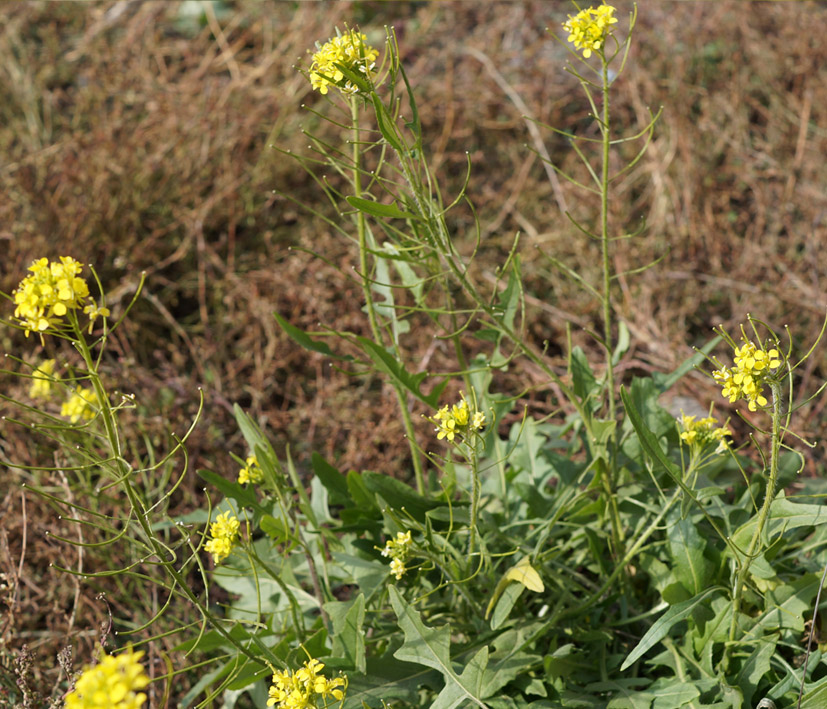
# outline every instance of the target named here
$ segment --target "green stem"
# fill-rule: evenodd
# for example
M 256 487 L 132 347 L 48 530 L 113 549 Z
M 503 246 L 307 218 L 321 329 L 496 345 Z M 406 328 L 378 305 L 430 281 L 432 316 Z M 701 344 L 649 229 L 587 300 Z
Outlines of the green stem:
M 775 496 L 778 476 L 778 460 L 781 440 L 782 396 L 781 385 L 773 380 L 770 384 L 772 395 L 772 420 L 770 466 L 764 501 L 758 517 L 755 529 L 743 559 L 740 564 L 736 577 L 733 593 L 732 608 L 732 616 L 728 640 L 721 662 L 722 675 L 726 673 L 735 643 L 738 624 L 738 615 L 740 611 L 745 584 L 751 564 L 757 556 L 756 552 L 762 540 L 763 532 L 769 517 L 771 506 Z
M 477 520 L 479 511 L 480 491 L 480 485 L 476 447 L 476 438 L 472 447 L 471 445 L 471 453 L 468 461 L 471 470 L 472 480 L 471 505 L 468 552 L 469 562 L 473 556 L 476 538 Z
M 609 421 L 617 421 L 613 357 L 611 290 L 611 278 L 612 274 L 608 225 L 610 135 L 610 88 L 608 72 L 608 62 L 601 52 L 602 70 L 602 92 L 603 100 L 601 134 L 602 138 L 601 195 L 601 234 L 603 279 L 602 298 L 606 376 L 605 381 L 608 400 Z M 624 544 L 616 491 L 617 482 L 615 474 L 615 435 L 613 431 L 607 442 L 605 467 L 603 473 L 603 482 L 610 513 L 614 552 L 617 558 L 622 557 Z
M 367 242 L 367 231 L 365 215 L 361 210 L 357 210 L 356 216 L 362 288 L 369 320 L 371 332 L 375 342 L 382 347 L 384 341 L 378 319 L 371 289 Z M 424 494 L 426 488 L 420 452 L 416 444 L 416 436 L 408 405 L 408 397 L 402 386 L 394 385 L 407 440 L 409 445 L 417 489 L 420 494 Z M 360 136 L 358 102 L 357 96 L 350 101 L 353 131 L 352 150 L 353 173 L 352 180 L 354 191 L 354 197 L 362 197 Z
M 606 383 L 610 420 L 615 421 L 616 408 L 613 365 L 611 290 L 611 278 L 610 243 L 608 229 L 609 165 L 610 139 L 610 115 L 608 63 L 602 55 L 602 79 L 603 111 L 601 131 L 602 139 L 601 206 L 601 231 L 603 282 L 602 300 L 604 327 L 604 341 L 606 360 Z

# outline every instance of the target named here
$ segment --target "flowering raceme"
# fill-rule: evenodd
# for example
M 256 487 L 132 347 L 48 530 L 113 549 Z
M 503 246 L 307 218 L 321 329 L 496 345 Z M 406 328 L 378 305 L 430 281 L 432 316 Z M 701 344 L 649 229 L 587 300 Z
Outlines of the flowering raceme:
M 347 684 L 345 678 L 339 677 L 329 680 L 319 673 L 325 666 L 316 659 L 311 659 L 295 672 L 288 670 L 274 672 L 272 683 L 269 692 L 268 707 L 274 706 L 278 709 L 303 709 L 311 707 L 327 707 L 329 697 L 340 703 L 344 696 Z M 323 700 L 323 704 L 318 703 L 319 699 Z
M 446 439 L 450 442 L 453 442 L 458 435 L 461 440 L 470 432 L 478 432 L 484 428 L 486 421 L 484 412 L 475 411 L 472 416 L 467 400 L 462 394 L 460 402 L 450 407 L 446 405 L 436 413 L 433 420 L 437 425 L 436 431 L 438 440 Z
M 369 77 L 379 53 L 376 49 L 366 44 L 367 35 L 348 29 L 344 34 L 332 38 L 318 49 L 313 55 L 309 76 L 312 88 L 323 94 L 327 94 L 329 85 L 335 86 L 345 93 L 354 94 L 359 90 L 351 81 L 347 80 L 337 64 L 343 66 L 352 71 L 362 73 Z
M 742 399 L 747 400 L 749 411 L 756 411 L 758 407 L 765 407 L 768 402 L 763 393 L 763 385 L 782 364 L 782 359 L 777 349 L 773 348 L 766 350 L 750 341 L 745 341 L 743 345 L 734 347 L 734 367 L 728 368 L 722 366 L 711 374 L 722 386 L 722 395 L 732 403 Z
M 390 568 L 390 572 L 399 581 L 407 570 L 405 564 L 410 554 L 410 550 L 412 542 L 411 531 L 405 532 L 398 532 L 395 539 L 388 540 L 381 552 L 382 556 L 391 558 Z
M 575 45 L 576 49 L 582 49 L 584 58 L 589 58 L 593 51 L 599 51 L 604 46 L 605 40 L 611 33 L 611 25 L 617 23 L 617 19 L 613 17 L 615 11 L 614 7 L 603 4 L 596 8 L 589 8 L 568 19 L 563 25 L 564 29 L 569 33 L 567 40 Z
M 229 556 L 238 539 L 240 524 L 239 520 L 229 512 L 226 512 L 218 515 L 215 522 L 211 523 L 210 534 L 212 538 L 205 545 L 205 550 L 213 555 L 214 564 L 218 564 Z
M 716 445 L 715 453 L 722 453 L 728 449 L 728 443 L 725 437 L 733 435 L 726 426 L 717 426 L 718 420 L 711 415 L 696 421 L 696 416 L 688 416 L 682 413 L 679 422 L 681 430 L 680 437 L 683 442 L 697 450 L 701 450 L 711 443 Z
M 251 483 L 255 484 L 260 483 L 263 479 L 263 472 L 255 456 L 250 456 L 246 458 L 244 467 L 239 470 L 237 482 L 241 484 Z
M 27 338 L 31 331 L 42 333 L 50 328 L 55 328 L 61 325 L 65 316 L 72 310 L 80 308 L 90 316 L 90 330 L 96 317 L 100 315 L 106 316 L 110 314 L 107 308 L 90 303 L 89 292 L 86 280 L 80 276 L 82 265 L 71 257 L 63 256 L 57 261 L 50 261 L 46 258 L 36 259 L 28 269 L 30 273 L 13 292 L 15 307 L 14 316 L 24 328 Z
M 139 661 L 144 654 L 143 652 L 133 652 L 131 649 L 116 656 L 104 654 L 99 663 L 93 666 L 87 666 L 75 685 L 75 689 L 65 697 L 65 709 L 139 709 L 147 699 L 146 694 L 139 691 L 150 683 Z

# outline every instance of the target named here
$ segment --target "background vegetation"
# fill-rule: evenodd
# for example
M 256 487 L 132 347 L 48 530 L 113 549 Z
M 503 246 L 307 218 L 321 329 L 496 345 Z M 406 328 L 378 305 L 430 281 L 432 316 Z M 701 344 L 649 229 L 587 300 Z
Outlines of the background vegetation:
M 597 306 L 531 253 L 539 246 L 596 281 L 597 263 L 585 240 L 575 239 L 561 207 L 592 214 L 595 207 L 549 178 L 530 148 L 538 148 L 524 113 L 546 124 L 571 127 L 587 123 L 588 104 L 563 66 L 566 51 L 544 34 L 572 10 L 567 3 L 258 3 L 231 3 L 8 4 L 0 7 L 0 240 L 4 253 L 0 290 L 10 292 L 33 257 L 68 254 L 95 264 L 113 310 L 131 299 L 142 271 L 148 272 L 144 295 L 110 346 L 112 374 L 128 372 L 120 388 L 142 392 L 134 423 L 152 448 L 166 449 L 166 420 L 182 432 L 197 407 L 199 385 L 208 399 L 203 419 L 190 440 L 191 466 L 233 475 L 238 467 L 226 452 L 246 453 L 231 412 L 236 401 L 265 427 L 278 448 L 290 443 L 300 470 L 308 468 L 310 452 L 318 451 L 339 467 L 409 476 L 408 451 L 398 419 L 383 414 L 395 404 L 379 380 L 352 379 L 298 349 L 274 324 L 272 311 L 309 330 L 322 320 L 356 332 L 366 324 L 351 304 L 360 298 L 359 287 L 340 274 L 355 265 L 353 250 L 278 194 L 283 190 L 308 203 L 317 200 L 316 185 L 269 146 L 303 150 L 302 127 L 326 130 L 299 106 L 319 100 L 293 66 L 338 23 L 359 24 L 379 46 L 386 24 L 395 26 L 406 69 L 415 84 L 432 163 L 449 195 L 460 189 L 468 150 L 474 167 L 470 193 L 482 223 L 484 237 L 475 265 L 484 280 L 505 258 L 516 230 L 523 234 L 523 271 L 528 285 L 532 337 L 561 352 L 567 321 L 575 324 L 575 341 L 593 347 L 579 331 L 600 321 Z M 628 324 L 633 340 L 625 374 L 672 370 L 720 323 L 733 327 L 752 311 L 777 326 L 788 324 L 804 344 L 814 340 L 827 306 L 821 245 L 824 239 L 827 82 L 823 70 L 827 9 L 817 4 L 661 3 L 642 6 L 629 64 L 614 92 L 614 120 L 620 131 L 646 123 L 648 107 L 666 106 L 646 158 L 619 189 L 616 224 L 632 228 L 645 217 L 649 235 L 618 251 L 617 272 L 662 257 L 656 269 L 622 280 L 616 315 Z M 50 506 L 20 490 L 25 474 L 7 472 L 0 507 L 0 569 L 3 599 L 0 639 L 3 672 L 10 675 L 13 655 L 26 643 L 33 652 L 34 681 L 44 688 L 57 677 L 56 653 L 71 637 L 80 656 L 87 656 L 108 614 L 106 586 L 69 582 L 49 567 L 71 552 L 44 535 L 66 531 Z M 428 335 L 418 345 L 423 366 L 438 372 L 451 353 Z M 565 169 L 576 173 L 575 157 L 563 140 L 543 130 L 546 149 Z M 707 401 L 718 388 L 699 374 L 682 380 L 685 400 Z M 36 460 L 30 439 L 0 440 L 4 459 Z M 181 513 L 204 504 L 194 475 L 174 500 Z M 825 423 L 819 403 L 798 421 L 799 433 L 817 438 Z M 520 390 L 547 378 L 524 365 L 509 372 Z M 825 361 L 814 356 L 799 387 L 825 379 Z M 550 410 L 549 391 L 539 387 L 524 401 L 537 413 Z M 2 330 L 2 351 L 19 352 L 22 336 Z M 804 475 L 823 473 L 821 448 L 814 450 Z M 156 598 L 135 599 L 135 613 L 150 613 Z M 453 212 L 455 234 L 474 223 Z M 313 258 L 304 248 L 329 255 L 330 265 Z M 20 384 L 9 378 L 1 384 L 11 396 Z

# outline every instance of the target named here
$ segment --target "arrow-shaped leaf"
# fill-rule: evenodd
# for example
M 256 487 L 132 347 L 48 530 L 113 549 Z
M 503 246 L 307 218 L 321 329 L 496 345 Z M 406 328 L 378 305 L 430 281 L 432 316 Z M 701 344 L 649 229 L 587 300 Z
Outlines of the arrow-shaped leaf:
M 435 669 L 443 675 L 446 685 L 433 707 L 439 706 L 443 709 L 451 709 L 465 702 L 464 707 L 473 705 L 487 709 L 487 705 L 479 698 L 483 672 L 487 664 L 488 654 L 487 648 L 481 649 L 459 676 L 453 668 L 450 657 L 450 626 L 446 625 L 438 629 L 428 628 L 423 624 L 420 614 L 408 604 L 393 585 L 389 589 L 391 604 L 398 618 L 399 626 L 405 634 L 405 642 L 394 654 L 397 659 L 422 665 Z

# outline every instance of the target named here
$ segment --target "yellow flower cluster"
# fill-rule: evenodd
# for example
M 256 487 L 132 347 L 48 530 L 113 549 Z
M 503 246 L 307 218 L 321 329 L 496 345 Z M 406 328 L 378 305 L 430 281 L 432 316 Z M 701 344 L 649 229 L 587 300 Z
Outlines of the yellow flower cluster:
M 446 405 L 435 414 L 434 421 L 437 425 L 436 431 L 438 440 L 446 439 L 452 443 L 458 434 L 461 440 L 469 431 L 480 431 L 484 428 L 486 421 L 484 412 L 475 411 L 472 415 L 467 401 L 463 394 L 460 402 L 451 407 Z
M 240 523 L 238 519 L 228 511 L 218 515 L 215 522 L 211 523 L 210 534 L 212 538 L 205 545 L 205 550 L 213 555 L 214 564 L 219 564 L 222 560 L 229 556 L 238 539 L 240 527 Z
M 351 81 L 347 80 L 337 64 L 343 66 L 352 71 L 362 73 L 369 77 L 379 53 L 376 49 L 366 44 L 367 35 L 348 29 L 344 34 L 332 38 L 318 49 L 313 56 L 309 74 L 312 88 L 323 94 L 327 94 L 329 85 L 334 85 L 346 94 L 355 94 L 359 90 Z
M 325 666 L 316 659 L 311 659 L 294 673 L 289 670 L 275 672 L 269 692 L 268 707 L 275 706 L 279 709 L 305 709 L 311 707 L 327 707 L 330 697 L 340 703 L 344 697 L 347 685 L 346 678 L 340 677 L 329 680 L 319 673 Z M 322 699 L 324 704 L 319 704 L 317 699 Z
M 728 447 L 727 437 L 732 435 L 729 429 L 724 426 L 719 426 L 716 418 L 711 415 L 696 421 L 696 416 L 688 416 L 682 413 L 679 420 L 681 429 L 680 437 L 686 444 L 699 450 L 713 443 L 717 445 L 715 453 L 723 453 Z
M 242 484 L 252 483 L 255 484 L 262 482 L 263 478 L 263 472 L 255 456 L 246 457 L 245 466 L 239 470 L 237 483 Z
M 144 653 L 129 650 L 116 656 L 104 655 L 96 666 L 87 666 L 75 685 L 75 689 L 65 697 L 65 709 L 139 709 L 147 699 L 146 694 L 139 691 L 149 685 L 149 680 L 139 662 Z
M 55 359 L 48 359 L 42 361 L 34 370 L 30 386 L 29 394 L 32 399 L 39 399 L 46 400 L 50 399 L 54 382 Z
M 89 420 L 93 419 L 98 409 L 99 403 L 95 391 L 92 387 L 78 387 L 68 400 L 62 404 L 61 411 L 61 416 L 68 417 L 71 423 L 76 423 L 81 420 Z
M 756 411 L 757 407 L 767 406 L 767 400 L 763 393 L 763 382 L 777 369 L 781 366 L 782 360 L 777 349 L 764 350 L 750 341 L 746 341 L 742 346 L 734 348 L 734 367 L 730 368 L 723 367 L 713 372 L 713 377 L 722 384 L 722 395 L 732 403 L 742 398 L 748 401 L 748 407 L 750 411 Z
M 583 50 L 583 56 L 588 59 L 594 51 L 599 51 L 604 45 L 606 37 L 611 33 L 611 26 L 619 21 L 613 15 L 615 11 L 614 7 L 603 4 L 596 8 L 589 8 L 568 19 L 563 25 L 564 29 L 569 33 L 567 40 L 575 45 L 575 48 Z
M 27 337 L 31 331 L 40 333 L 59 324 L 68 311 L 85 305 L 89 295 L 89 291 L 86 281 L 79 276 L 83 266 L 70 257 L 60 257 L 59 261 L 50 262 L 46 257 L 33 262 L 27 270 L 31 272 L 19 285 L 13 293 L 16 307 L 14 315 L 25 328 Z
M 405 563 L 409 556 L 412 542 L 411 531 L 398 532 L 395 539 L 388 540 L 381 552 L 382 556 L 391 558 L 390 568 L 390 572 L 399 581 L 406 571 Z

